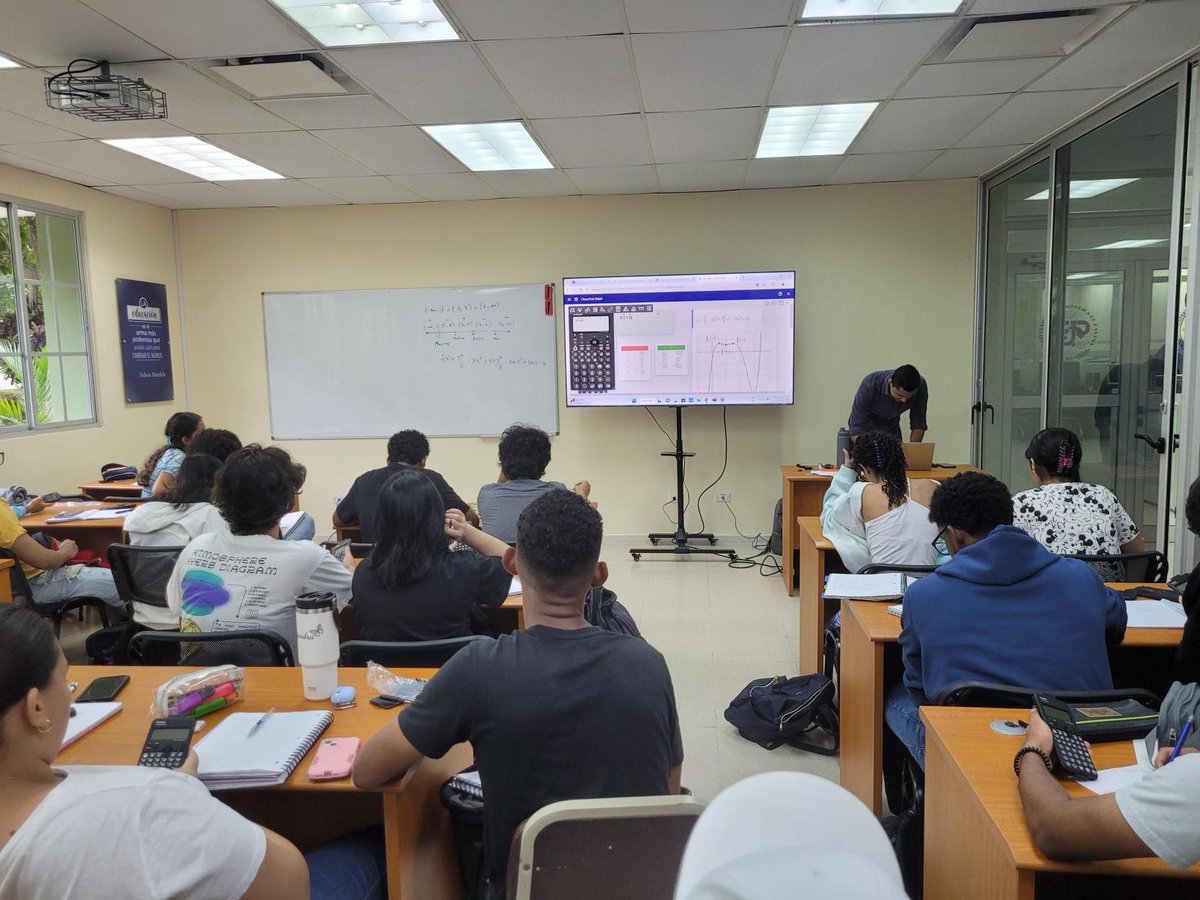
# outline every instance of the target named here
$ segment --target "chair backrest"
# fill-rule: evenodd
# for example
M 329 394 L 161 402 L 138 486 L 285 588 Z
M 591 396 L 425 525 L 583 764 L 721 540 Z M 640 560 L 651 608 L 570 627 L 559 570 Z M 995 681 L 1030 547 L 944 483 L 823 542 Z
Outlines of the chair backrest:
M 1060 700 L 1070 703 L 1094 702 L 1100 704 L 1125 699 L 1134 699 L 1153 709 L 1158 709 L 1162 700 L 1150 690 L 1125 688 L 1096 691 L 1066 691 L 1041 689 L 976 681 L 963 681 L 949 686 L 936 700 L 937 705 L 948 706 L 1003 707 L 1033 707 L 1035 692 L 1051 693 Z
M 351 542 L 349 546 L 349 551 L 352 557 L 356 559 L 362 559 L 367 557 L 371 552 L 373 545 L 372 543 L 358 542 Z
M 862 568 L 858 574 L 902 573 L 917 574 L 930 574 L 939 568 L 935 565 L 918 565 L 880 564 L 873 563 Z
M 624 900 L 659 900 L 672 896 L 679 867 L 687 841 L 705 804 L 690 795 L 577 800 L 552 803 L 533 814 L 515 833 L 508 859 L 508 900 L 599 900 L 618 897 Z
M 4 548 L 0 548 L 0 557 L 14 560 L 14 565 L 8 568 L 6 572 L 0 572 L 0 578 L 6 574 L 10 580 L 10 588 L 14 602 L 25 605 L 32 605 L 33 601 L 32 588 L 25 574 L 20 561 L 12 551 Z
M 1092 566 L 1105 581 L 1147 582 L 1155 583 L 1166 581 L 1168 566 L 1165 555 L 1159 551 L 1142 551 L 1137 553 L 1102 555 L 1071 554 L 1067 557 L 1080 560 Z
M 370 660 L 387 667 L 440 667 L 466 645 L 476 641 L 494 640 L 489 635 L 470 635 L 461 637 L 432 641 L 410 642 L 387 642 L 352 640 L 343 642 L 340 647 L 339 665 L 345 667 L 364 667 Z
M 134 635 L 129 639 L 128 656 L 131 663 L 141 665 L 184 665 L 207 666 L 230 664 L 246 666 L 293 666 L 295 662 L 288 642 L 275 632 L 267 630 L 243 630 L 228 632 L 185 632 L 145 630 Z
M 163 609 L 167 608 L 166 587 L 183 547 L 150 547 L 125 544 L 111 544 L 108 549 L 109 564 L 118 593 L 128 610 L 134 602 Z

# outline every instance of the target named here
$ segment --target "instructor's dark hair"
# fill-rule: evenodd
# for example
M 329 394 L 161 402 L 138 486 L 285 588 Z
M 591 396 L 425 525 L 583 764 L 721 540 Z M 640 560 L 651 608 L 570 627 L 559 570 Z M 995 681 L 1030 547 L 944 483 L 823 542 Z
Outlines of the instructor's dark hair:
M 171 490 L 157 497 L 153 497 L 149 502 L 170 502 L 178 507 L 199 502 L 211 502 L 217 473 L 223 463 L 214 456 L 189 452 L 181 465 Z
M 1050 476 L 1065 478 L 1069 481 L 1077 483 L 1080 479 L 1079 467 L 1082 459 L 1082 447 L 1078 436 L 1069 429 L 1058 427 L 1051 427 L 1042 430 L 1033 436 L 1025 452 L 1025 458 L 1033 462 L 1043 477 Z
M 1196 534 L 1200 535 L 1200 477 L 1189 488 L 1185 506 L 1186 519 L 1189 530 Z
M 911 364 L 905 364 L 896 368 L 890 376 L 892 384 L 896 387 L 906 391 L 915 391 L 919 388 L 921 381 L 921 376 L 917 369 Z
M 908 490 L 905 458 L 902 444 L 895 436 L 880 432 L 869 432 L 858 437 L 853 448 L 853 462 L 858 468 L 867 467 L 874 471 L 882 480 L 882 487 L 887 498 L 889 508 L 897 507 L 904 501 Z
M 6 714 L 10 708 L 22 701 L 32 688 L 47 688 L 58 661 L 58 644 L 52 631 L 41 617 L 31 609 L 8 604 L 0 605 L 0 661 L 0 716 Z
M 149 480 L 158 461 L 167 449 L 174 449 L 185 450 L 184 439 L 192 436 L 202 419 L 201 415 L 190 412 L 177 412 L 168 419 L 164 431 L 164 436 L 167 441 L 166 445 L 160 446 L 148 456 L 137 479 L 138 483 L 148 487 L 153 487 Z
M 995 526 L 1013 524 L 1013 501 L 1007 486 L 997 478 L 981 472 L 965 472 L 951 478 L 938 486 L 931 497 L 929 519 L 941 528 L 952 527 L 960 529 L 977 539 L 984 538 Z
M 501 469 L 507 479 L 540 479 L 548 466 L 551 456 L 550 440 L 546 432 L 534 426 L 519 424 L 514 424 L 504 431 L 499 442 L 498 452 Z
M 206 428 L 188 444 L 188 454 L 206 454 L 217 458 L 220 462 L 224 462 L 235 452 L 241 449 L 243 445 L 237 435 L 229 430 L 218 428 Z
M 387 462 L 392 463 L 401 463 L 417 465 L 430 454 L 430 445 L 425 435 L 419 431 L 413 430 L 403 430 L 392 435 L 388 442 L 388 449 Z
M 384 588 L 393 589 L 418 581 L 428 575 L 440 555 L 449 553 L 449 537 L 444 530 L 446 505 L 433 482 L 419 469 L 408 468 L 399 470 L 385 482 L 377 498 L 374 523 L 374 545 L 368 557 Z
M 522 574 L 543 590 L 557 597 L 570 597 L 577 594 L 581 602 L 589 585 L 598 560 L 603 533 L 601 516 L 585 499 L 569 490 L 559 488 L 546 492 L 529 504 L 519 516 L 517 527 L 517 553 Z
M 233 534 L 248 535 L 264 533 L 278 524 L 283 516 L 291 508 L 295 494 L 303 485 L 306 474 L 305 466 L 295 462 L 282 448 L 251 444 L 233 454 L 219 470 L 214 502 L 228 523 Z

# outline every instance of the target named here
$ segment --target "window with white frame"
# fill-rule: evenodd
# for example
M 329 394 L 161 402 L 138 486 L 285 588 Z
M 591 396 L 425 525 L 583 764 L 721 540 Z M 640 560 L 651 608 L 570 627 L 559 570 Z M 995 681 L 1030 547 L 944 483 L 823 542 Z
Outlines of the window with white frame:
M 95 409 L 77 216 L 45 210 L 30 204 L 0 197 L 0 432 L 46 429 L 95 421 Z

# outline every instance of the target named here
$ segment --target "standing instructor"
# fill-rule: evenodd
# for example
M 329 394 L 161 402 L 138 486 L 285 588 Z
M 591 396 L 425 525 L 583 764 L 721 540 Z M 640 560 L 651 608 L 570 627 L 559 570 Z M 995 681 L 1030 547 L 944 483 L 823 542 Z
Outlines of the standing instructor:
M 875 431 L 891 434 L 901 440 L 900 417 L 905 411 L 910 411 L 911 442 L 921 442 L 927 429 L 926 419 L 928 395 L 926 382 L 914 366 L 906 364 L 892 370 L 873 371 L 863 378 L 853 400 L 849 418 L 849 429 L 852 441 L 862 434 Z

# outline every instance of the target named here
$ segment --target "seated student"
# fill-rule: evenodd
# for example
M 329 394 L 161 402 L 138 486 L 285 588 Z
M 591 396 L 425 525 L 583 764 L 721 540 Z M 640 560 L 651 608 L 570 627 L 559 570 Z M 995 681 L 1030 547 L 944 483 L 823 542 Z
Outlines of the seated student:
M 1012 499 L 1006 486 L 990 475 L 970 471 L 947 480 L 933 494 L 929 514 L 953 559 L 909 586 L 903 601 L 899 641 L 904 661 L 904 681 L 887 694 L 885 720 L 920 765 L 924 766 L 924 729 L 916 707 L 936 700 L 947 688 L 965 679 L 1053 690 L 1085 691 L 1111 689 L 1112 683 L 1106 645 L 1123 640 L 1127 617 L 1124 601 L 1084 563 L 1054 555 L 1012 523 Z
M 484 531 L 510 544 L 516 542 L 518 518 L 527 505 L 543 494 L 566 486 L 559 482 L 541 480 L 551 458 L 551 447 L 548 435 L 538 427 L 516 424 L 506 429 L 499 442 L 498 453 L 501 472 L 496 483 L 481 486 L 478 496 L 478 507 Z M 591 486 L 588 481 L 578 481 L 571 490 L 585 499 L 589 498 Z
M 1014 525 L 1029 533 L 1051 552 L 1063 555 L 1104 555 L 1139 552 L 1145 549 L 1136 525 L 1111 491 L 1105 486 L 1080 481 L 1079 467 L 1082 459 L 1082 447 L 1078 437 L 1069 429 L 1053 427 L 1041 430 L 1031 440 L 1025 453 L 1034 487 L 1014 496 Z M 1105 580 L 1122 580 L 1118 565 L 1097 564 L 1093 566 Z
M 171 489 L 140 505 L 125 517 L 123 528 L 129 536 L 129 543 L 135 546 L 166 547 L 181 547 L 200 534 L 228 530 L 228 526 L 220 512 L 211 502 L 221 461 L 213 456 L 191 452 L 184 459 Z
M 608 567 L 598 559 L 603 530 L 599 514 L 577 495 L 557 489 L 533 501 L 519 518 L 517 549 L 506 550 L 505 567 L 522 579 L 527 630 L 470 645 L 452 658 L 429 683 L 424 692 L 364 745 L 354 762 L 353 777 L 358 788 L 375 789 L 396 779 L 426 756 L 438 759 L 457 743 L 471 741 L 485 794 L 484 841 L 488 897 L 502 897 L 510 840 L 517 824 L 548 803 L 571 799 L 678 793 L 683 752 L 671 680 L 664 658 L 643 640 L 587 625 L 582 608 L 590 586 L 604 583 Z M 451 533 L 466 531 L 457 521 L 449 526 Z
M 1185 683 L 1200 682 L 1200 563 L 1197 564 L 1188 577 L 1183 593 L 1182 603 L 1187 619 L 1173 661 L 1173 679 Z M 1188 529 L 1194 534 L 1200 535 L 1200 478 L 1190 486 L 1185 505 L 1185 514 Z
M 350 596 L 351 573 L 325 549 L 308 541 L 280 541 L 279 523 L 304 481 L 306 470 L 280 448 L 252 444 L 233 454 L 219 471 L 214 502 L 229 525 L 229 531 L 204 534 L 193 539 L 181 553 L 167 586 L 167 601 L 172 614 L 179 617 L 180 629 L 205 632 L 244 629 L 268 629 L 286 639 L 295 653 L 295 598 L 305 592 L 330 591 L 336 595 L 339 610 L 345 606 Z
M 446 509 L 434 483 L 414 467 L 398 471 L 380 488 L 374 520 L 375 540 L 370 555 L 357 566 L 353 578 L 354 608 L 363 641 L 425 641 L 471 635 L 471 613 L 477 605 L 499 606 L 505 601 L 513 577 L 504 569 L 501 558 L 509 545 L 473 527 L 458 509 Z M 450 552 L 450 528 L 478 553 Z
M 200 433 L 194 436 L 188 445 L 187 454 L 205 454 L 215 457 L 222 463 L 233 453 L 241 449 L 243 445 L 237 435 L 227 429 L 205 427 Z
M 1157 856 L 1176 868 L 1186 868 L 1200 861 L 1200 816 L 1196 816 L 1196 802 L 1200 794 L 1200 754 L 1188 747 L 1171 763 L 1167 763 L 1172 747 L 1162 747 L 1153 763 L 1157 768 L 1134 783 L 1107 794 L 1083 798 L 1071 798 L 1051 773 L 1053 739 L 1050 730 L 1035 710 L 1031 710 L 1024 744 L 1014 759 L 1025 816 L 1035 845 L 1046 856 L 1054 860 L 1077 861 Z
M 79 548 L 75 541 L 68 539 L 60 541 L 56 549 L 50 549 L 31 537 L 20 524 L 16 514 L 6 501 L 0 500 L 0 548 L 10 551 L 19 563 L 33 593 L 35 602 L 47 604 L 78 597 L 96 597 L 110 605 L 109 614 L 123 620 L 123 603 L 118 595 L 111 572 L 106 568 L 67 564 L 79 554 Z M 39 511 L 27 504 L 26 511 Z
M 902 443 L 891 435 L 880 432 L 863 434 L 855 445 L 853 457 L 847 453 L 842 466 L 825 495 L 821 518 L 823 532 L 834 544 L 844 564 L 854 573 L 870 563 L 906 565 L 934 565 L 943 561 L 932 546 L 936 531 L 929 519 L 929 503 L 938 483 L 930 479 L 908 480 Z
M 403 430 L 392 435 L 387 444 L 387 465 L 358 476 L 335 510 L 334 526 L 359 525 L 363 542 L 373 542 L 376 538 L 374 519 L 377 499 L 385 482 L 398 472 L 406 469 L 416 469 L 432 482 L 440 495 L 445 509 L 454 509 L 462 511 L 472 525 L 479 526 L 479 517 L 453 489 L 439 473 L 426 467 L 430 451 L 428 440 L 421 432 L 414 430 Z
M 193 437 L 204 430 L 204 422 L 200 415 L 190 412 L 177 412 L 170 417 L 165 428 L 165 444 L 151 453 L 144 463 L 137 480 L 143 486 L 142 499 L 148 499 L 153 495 L 163 493 L 171 488 L 172 484 Z
M 0 898 L 90 898 L 99 893 L 126 898 L 199 897 L 289 898 L 308 895 L 308 875 L 303 857 L 287 840 L 251 822 L 212 797 L 195 775 L 197 760 L 193 752 L 182 770 L 132 766 L 52 766 L 69 722 L 72 698 L 66 681 L 68 664 L 48 626 L 31 610 L 9 606 L 0 608 L 0 774 L 5 802 L 0 805 Z

